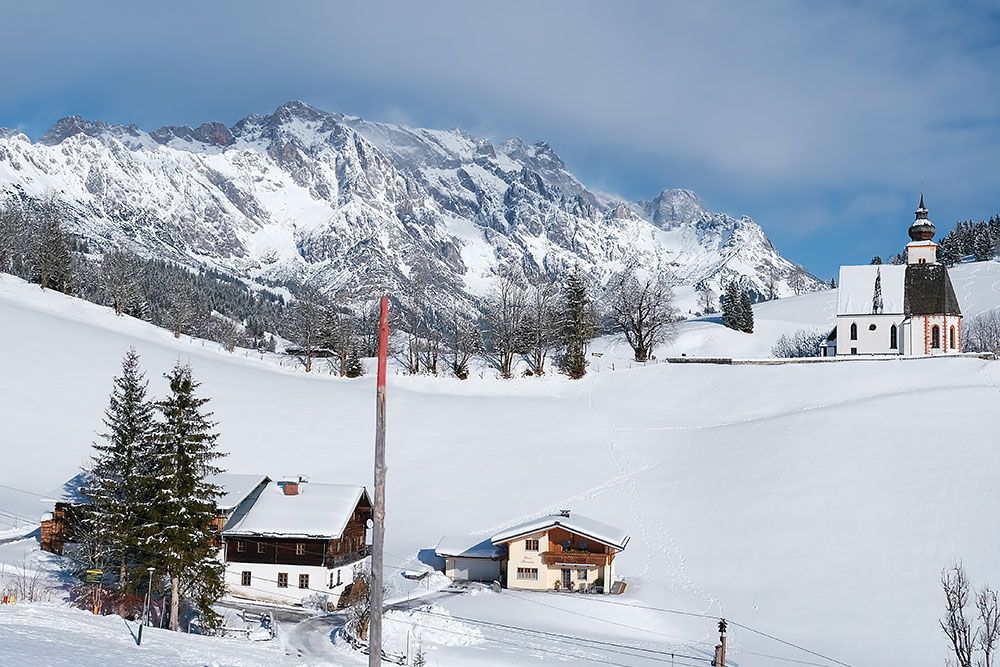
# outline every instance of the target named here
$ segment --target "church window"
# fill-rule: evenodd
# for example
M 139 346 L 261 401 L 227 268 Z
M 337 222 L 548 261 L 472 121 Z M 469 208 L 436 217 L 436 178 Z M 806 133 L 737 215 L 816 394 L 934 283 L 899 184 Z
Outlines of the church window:
M 940 335 L 940 327 L 937 325 L 933 325 L 931 332 L 931 347 L 938 350 L 941 346 Z
M 858 328 L 856 323 L 852 323 L 850 330 L 850 340 L 857 340 L 858 336 Z
M 890 329 L 890 349 L 898 349 L 897 336 L 897 327 L 894 323 Z
M 951 326 L 949 332 L 949 347 L 953 349 L 955 348 L 955 340 L 956 336 L 955 327 Z
M 872 323 L 874 324 L 870 324 L 869 329 L 871 331 L 875 331 L 877 327 L 876 328 L 876 324 Z

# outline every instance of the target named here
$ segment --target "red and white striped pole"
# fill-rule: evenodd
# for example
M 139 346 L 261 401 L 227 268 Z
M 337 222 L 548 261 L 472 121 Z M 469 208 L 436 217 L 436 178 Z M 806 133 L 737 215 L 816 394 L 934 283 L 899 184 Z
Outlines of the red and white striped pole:
M 388 336 L 388 296 L 383 294 L 380 303 L 379 339 L 377 381 L 376 416 L 376 439 L 375 443 L 373 529 L 371 586 L 370 588 L 369 667 L 379 667 L 382 663 L 382 645 L 383 559 L 385 509 L 385 482 L 386 476 L 385 453 L 385 415 Z

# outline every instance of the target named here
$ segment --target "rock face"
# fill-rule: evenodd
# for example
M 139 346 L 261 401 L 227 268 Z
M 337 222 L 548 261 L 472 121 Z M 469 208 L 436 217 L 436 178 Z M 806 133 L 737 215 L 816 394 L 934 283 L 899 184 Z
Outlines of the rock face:
M 288 102 L 269 115 L 249 115 L 230 128 L 220 123 L 163 127 L 149 134 L 133 126 L 115 126 L 74 116 L 60 120 L 34 144 L 21 133 L 0 130 L 0 198 L 18 197 L 30 202 L 55 193 L 72 211 L 71 229 L 97 249 L 126 243 L 139 251 L 196 266 L 209 266 L 251 280 L 279 282 L 314 280 L 324 286 L 365 295 L 381 289 L 401 290 L 418 275 L 434 286 L 437 296 L 473 301 L 489 288 L 491 273 L 504 263 L 521 265 L 526 273 L 555 273 L 577 263 L 600 281 L 628 260 L 671 264 L 680 291 L 703 282 L 718 290 L 719 282 L 743 275 L 759 293 L 791 294 L 790 281 L 818 288 L 819 282 L 782 257 L 753 220 L 708 212 L 692 191 L 667 189 L 651 202 L 631 202 L 586 188 L 547 143 L 528 144 L 515 138 L 498 145 L 458 129 L 447 131 L 410 128 L 322 111 L 300 102 Z

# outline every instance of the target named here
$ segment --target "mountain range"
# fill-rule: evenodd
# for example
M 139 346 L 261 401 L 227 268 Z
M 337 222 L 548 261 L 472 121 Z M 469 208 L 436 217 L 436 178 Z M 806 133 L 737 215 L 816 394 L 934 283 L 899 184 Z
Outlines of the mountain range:
M 249 281 L 283 284 L 313 280 L 328 289 L 366 295 L 382 289 L 402 290 L 420 274 L 440 295 L 472 302 L 489 291 L 494 273 L 504 265 L 519 265 L 527 275 L 556 274 L 577 264 L 598 282 L 629 262 L 669 265 L 682 308 L 693 309 L 695 285 L 707 285 L 718 294 L 722 283 L 741 277 L 760 298 L 822 287 L 818 280 L 782 256 L 753 219 L 708 211 L 693 191 L 667 188 L 650 201 L 633 201 L 586 187 L 546 142 L 528 143 L 516 138 L 501 143 L 463 131 L 411 128 L 321 110 L 294 100 L 265 115 L 251 114 L 230 127 L 216 121 L 195 127 L 169 125 L 148 133 L 133 125 L 112 125 L 75 116 L 60 119 L 35 142 L 16 130 L 0 130 L 0 199 L 18 198 L 30 203 L 54 194 L 66 209 L 70 230 L 97 250 L 126 245 L 139 253 L 226 272 Z

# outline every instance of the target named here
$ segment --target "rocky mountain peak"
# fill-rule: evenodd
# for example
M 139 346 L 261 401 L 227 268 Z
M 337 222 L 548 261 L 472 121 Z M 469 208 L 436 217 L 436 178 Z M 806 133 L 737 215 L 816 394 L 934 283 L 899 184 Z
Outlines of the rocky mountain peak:
M 166 144 L 173 139 L 179 139 L 199 142 L 210 146 L 223 147 L 232 144 L 234 139 L 233 134 L 227 126 L 220 122 L 206 122 L 195 128 L 188 126 L 164 126 L 151 133 L 151 137 L 156 141 L 162 144 Z
M 696 221 L 707 215 L 704 204 L 696 194 L 690 190 L 684 189 L 666 189 L 650 202 L 640 202 L 652 222 L 661 228 L 668 229 L 684 222 Z

